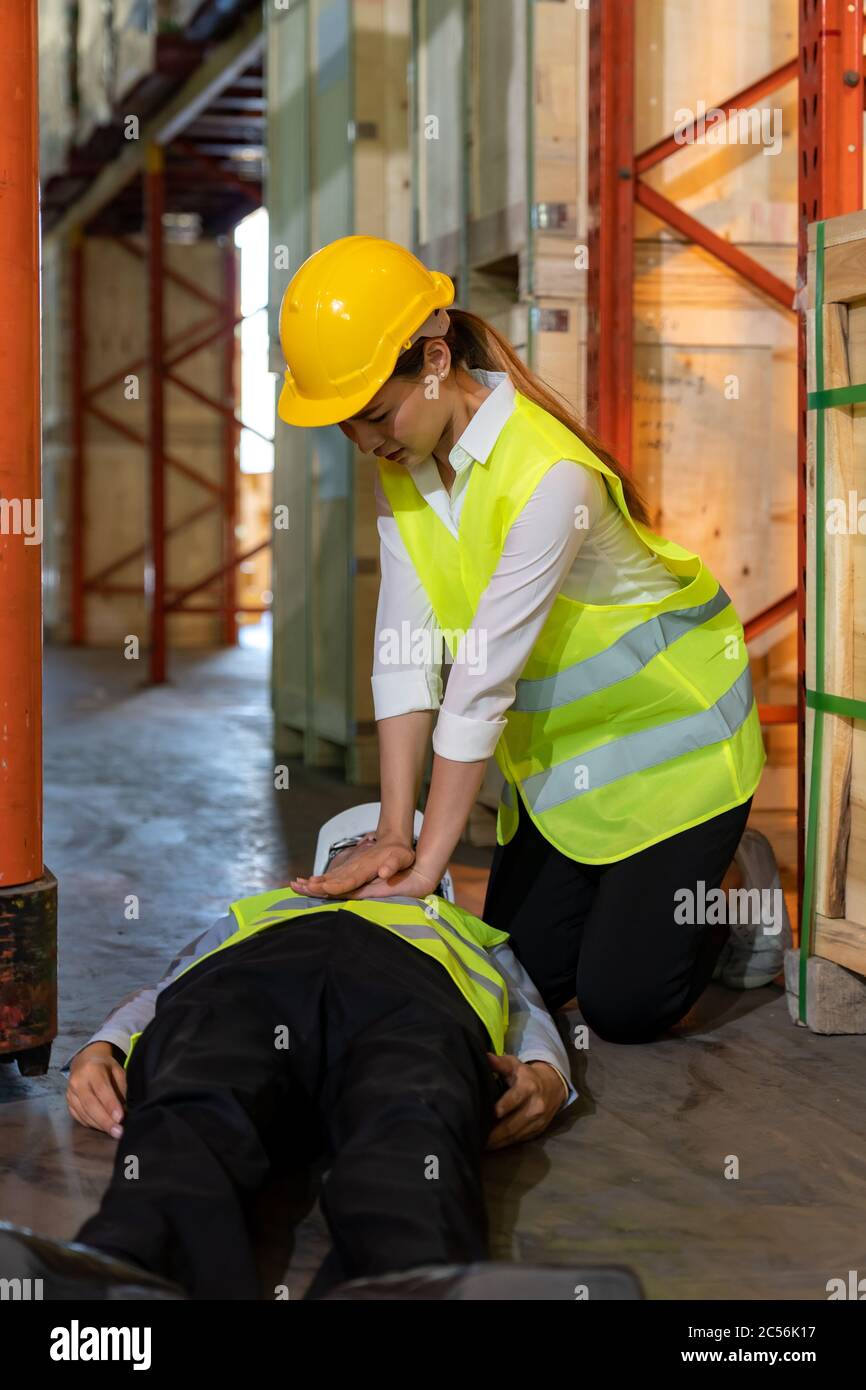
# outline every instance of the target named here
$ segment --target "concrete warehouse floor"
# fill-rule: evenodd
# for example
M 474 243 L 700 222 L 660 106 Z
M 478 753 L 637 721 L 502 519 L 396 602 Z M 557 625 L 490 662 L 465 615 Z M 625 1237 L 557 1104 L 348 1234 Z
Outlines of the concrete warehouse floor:
M 162 975 L 176 948 L 204 927 L 232 898 L 285 882 L 293 872 L 311 869 L 315 833 L 323 820 L 345 806 L 376 797 L 373 789 L 344 787 L 331 775 L 292 766 L 290 792 L 274 792 L 266 656 L 245 649 L 172 657 L 173 683 L 161 689 L 141 688 L 141 667 L 111 652 L 53 650 L 46 652 L 45 859 L 60 883 L 60 1031 L 47 1077 L 23 1079 L 14 1067 L 0 1068 L 0 1217 L 67 1238 L 94 1209 L 111 1168 L 115 1142 L 70 1120 L 59 1068 L 123 994 Z M 570 1051 L 580 1099 L 541 1140 L 487 1156 L 485 1167 L 495 1258 L 510 1260 L 622 1263 L 635 1268 L 650 1298 L 824 1299 L 826 1280 L 865 1266 L 862 1217 L 866 1180 L 866 1116 L 862 1103 L 863 1037 L 820 1038 L 792 1025 L 779 987 L 738 994 L 712 985 L 687 1023 L 654 1044 L 628 1048 L 591 1037 L 587 1052 Z M 327 1233 L 312 1196 L 285 1183 L 273 1185 L 260 1204 L 262 1267 L 268 1284 L 287 1281 L 292 1299 L 301 1296 L 327 1247 Z M 465 850 L 459 877 L 462 902 L 478 908 L 489 851 Z M 134 892 L 141 900 L 140 922 L 124 921 L 124 898 Z M 740 1180 L 725 1180 L 726 1155 L 740 1158 Z M 558 1017 L 568 1034 L 581 1015 L 574 1009 Z M 288 1229 L 292 1210 L 303 1214 L 294 1241 Z

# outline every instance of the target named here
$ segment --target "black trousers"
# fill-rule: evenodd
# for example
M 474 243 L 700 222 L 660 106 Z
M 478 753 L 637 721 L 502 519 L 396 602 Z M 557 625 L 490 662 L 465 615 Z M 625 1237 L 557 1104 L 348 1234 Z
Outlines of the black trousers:
M 519 823 L 510 843 L 496 846 L 482 919 L 491 926 L 509 933 L 513 950 L 535 982 L 549 1009 L 556 1009 L 575 996 L 584 1020 L 603 1039 L 627 1043 L 650 1041 L 683 1017 L 706 987 L 730 930 L 729 925 L 685 925 L 674 920 L 678 889 L 698 891 L 698 881 L 703 879 L 705 893 L 720 886 L 747 823 L 752 798 L 720 815 L 614 863 L 597 865 L 573 861 L 550 844 L 532 822 L 518 795 Z
M 479 1018 L 438 963 L 395 935 L 346 911 L 311 913 L 271 927 L 200 962 L 159 994 L 154 1017 L 137 1042 L 128 1070 L 128 1112 L 111 1179 L 98 1212 L 81 1227 L 75 1239 L 131 1258 L 183 1285 L 193 1298 L 250 1299 L 261 1298 L 249 1222 L 252 1200 L 272 1171 L 326 1159 L 320 1200 L 334 1246 L 307 1295 L 317 1296 L 342 1279 L 379 1274 L 425 1264 L 486 1259 L 488 1232 L 479 1165 L 501 1089 L 485 1055 L 493 1047 Z

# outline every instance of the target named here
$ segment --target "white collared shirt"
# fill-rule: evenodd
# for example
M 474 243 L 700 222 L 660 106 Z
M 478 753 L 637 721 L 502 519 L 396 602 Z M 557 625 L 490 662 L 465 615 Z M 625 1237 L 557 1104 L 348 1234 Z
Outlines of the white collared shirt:
M 498 565 L 481 598 L 449 672 L 444 697 L 441 666 L 435 661 L 437 619 L 409 555 L 377 474 L 376 491 L 381 570 L 372 681 L 376 720 L 422 709 L 440 709 L 433 735 L 434 752 L 454 761 L 474 761 L 490 757 L 502 732 L 518 680 L 558 593 L 589 604 L 652 602 L 678 589 L 678 581 L 629 528 L 597 470 L 564 459 L 547 470 L 509 530 Z M 469 373 L 481 384 L 492 388 L 448 455 L 456 476 L 449 496 L 432 456 L 409 467 L 416 486 L 455 538 L 471 469 L 478 460 L 485 462 L 514 406 L 515 390 L 507 374 L 474 369 Z M 588 517 L 588 525 L 575 525 L 577 515 Z M 415 635 L 428 632 L 428 642 Z

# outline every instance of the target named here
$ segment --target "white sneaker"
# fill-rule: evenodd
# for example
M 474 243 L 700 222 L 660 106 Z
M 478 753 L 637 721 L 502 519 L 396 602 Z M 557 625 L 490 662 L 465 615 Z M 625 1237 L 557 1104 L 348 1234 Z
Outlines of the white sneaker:
M 771 983 L 784 967 L 784 952 L 793 945 L 791 924 L 781 885 L 776 857 L 770 842 L 761 832 L 747 827 L 734 856 L 741 871 L 744 890 L 757 889 L 760 896 L 756 905 L 754 896 L 747 901 L 748 921 L 731 923 L 730 935 L 720 955 L 712 978 L 733 989 L 752 989 Z

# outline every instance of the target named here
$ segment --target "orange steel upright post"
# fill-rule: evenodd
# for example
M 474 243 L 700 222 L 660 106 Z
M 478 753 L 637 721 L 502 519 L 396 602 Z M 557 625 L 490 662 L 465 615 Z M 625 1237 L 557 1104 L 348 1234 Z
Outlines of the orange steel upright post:
M 3 176 L 0 203 L 0 751 L 0 1062 L 16 1058 L 23 1074 L 45 1073 L 56 1028 L 56 882 L 42 861 L 41 591 L 41 364 L 39 262 L 37 8 L 17 0 L 0 0 L 0 170 Z

